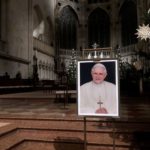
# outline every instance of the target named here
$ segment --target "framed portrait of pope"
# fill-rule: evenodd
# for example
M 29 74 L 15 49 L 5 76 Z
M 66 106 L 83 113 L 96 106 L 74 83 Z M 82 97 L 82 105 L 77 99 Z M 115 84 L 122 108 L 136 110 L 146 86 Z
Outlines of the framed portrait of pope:
M 119 88 L 118 77 L 119 79 L 118 70 L 118 60 L 116 59 L 105 59 L 98 61 L 88 60 L 84 60 L 78 61 L 77 67 L 78 69 L 77 73 L 78 77 L 78 81 L 77 79 L 78 85 L 78 115 L 85 116 L 102 116 L 115 117 L 119 117 Z

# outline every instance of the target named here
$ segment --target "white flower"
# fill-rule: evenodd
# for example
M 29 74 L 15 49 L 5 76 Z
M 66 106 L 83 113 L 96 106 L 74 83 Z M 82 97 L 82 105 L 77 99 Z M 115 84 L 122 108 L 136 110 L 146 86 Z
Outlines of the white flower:
M 135 33 L 139 36 L 136 38 L 141 38 L 141 40 L 144 39 L 145 40 L 149 38 L 150 40 L 150 29 L 149 25 L 146 25 L 142 24 L 144 25 L 138 27 L 140 28 L 136 30 L 139 32 Z

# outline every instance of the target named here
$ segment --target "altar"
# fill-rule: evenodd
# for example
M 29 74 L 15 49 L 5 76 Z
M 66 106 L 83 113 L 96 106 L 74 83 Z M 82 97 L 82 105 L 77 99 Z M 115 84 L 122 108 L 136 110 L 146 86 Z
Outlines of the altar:
M 99 48 L 95 47 L 97 48 L 91 48 L 83 49 L 82 54 L 82 58 L 85 59 L 95 59 L 110 58 L 115 58 L 115 53 L 112 48 L 112 47 Z

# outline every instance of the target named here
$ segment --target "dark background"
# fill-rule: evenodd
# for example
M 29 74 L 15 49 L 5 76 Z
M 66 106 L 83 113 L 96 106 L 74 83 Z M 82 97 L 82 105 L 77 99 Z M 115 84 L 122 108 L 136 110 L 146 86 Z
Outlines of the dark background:
M 80 67 L 80 85 L 81 85 L 92 80 L 91 73 L 91 69 L 93 66 L 94 65 L 99 62 L 84 62 L 81 61 L 80 65 L 79 63 Z M 113 61 L 109 61 L 111 62 L 100 62 L 101 64 L 105 65 L 105 66 L 107 70 L 107 75 L 105 79 L 105 81 L 106 81 L 116 84 L 116 80 L 115 76 L 116 70 L 115 62 Z

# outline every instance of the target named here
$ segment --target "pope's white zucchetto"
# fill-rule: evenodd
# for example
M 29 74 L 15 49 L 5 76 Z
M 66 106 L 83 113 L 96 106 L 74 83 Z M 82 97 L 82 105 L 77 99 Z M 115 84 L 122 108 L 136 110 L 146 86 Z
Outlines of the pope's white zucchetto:
M 100 68 L 105 69 L 103 70 L 107 73 L 106 67 L 102 64 L 101 63 L 97 63 L 92 67 L 91 71 L 96 68 Z

